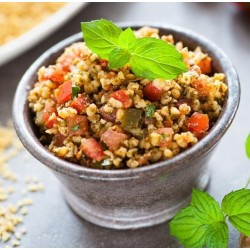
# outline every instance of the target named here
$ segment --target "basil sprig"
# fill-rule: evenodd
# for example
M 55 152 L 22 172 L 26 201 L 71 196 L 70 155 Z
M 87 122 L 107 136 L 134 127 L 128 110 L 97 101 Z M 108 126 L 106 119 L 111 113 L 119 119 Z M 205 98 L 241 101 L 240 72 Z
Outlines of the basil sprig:
M 183 246 L 191 248 L 200 248 L 204 247 L 213 248 L 224 248 L 228 247 L 228 226 L 226 222 L 227 216 L 230 223 L 240 232 L 247 236 L 250 236 L 250 189 L 244 189 L 246 188 L 234 191 L 225 196 L 222 202 L 222 209 L 219 205 L 210 195 L 195 188 L 192 193 L 192 200 L 189 206 L 179 211 L 170 223 L 170 233 L 178 239 Z
M 87 46 L 95 53 L 102 58 L 108 60 L 110 68 L 120 68 L 126 64 L 130 65 L 131 69 L 136 76 L 145 78 L 151 80 L 158 78 L 167 79 L 173 79 L 182 73 L 187 71 L 187 68 L 183 60 L 182 56 L 174 46 L 160 39 L 147 37 L 141 38 L 136 38 L 134 32 L 129 28 L 125 29 L 124 31 L 109 20 L 102 19 L 89 22 L 82 22 L 81 25 L 83 36 Z

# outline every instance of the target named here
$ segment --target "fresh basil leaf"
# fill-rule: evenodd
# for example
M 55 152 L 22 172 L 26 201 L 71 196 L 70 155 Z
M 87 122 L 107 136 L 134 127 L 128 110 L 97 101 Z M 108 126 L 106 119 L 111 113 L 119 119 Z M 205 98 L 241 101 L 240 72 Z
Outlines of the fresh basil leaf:
M 240 232 L 247 236 L 250 236 L 250 189 L 239 189 L 241 190 L 234 191 L 225 196 L 222 202 L 222 208 L 224 212 L 229 218 L 229 220 L 234 227 Z
M 73 99 L 77 97 L 79 92 L 80 92 L 80 87 L 78 86 L 72 86 L 72 99 Z
M 204 246 L 206 241 L 206 237 L 207 225 L 203 224 L 196 216 L 195 209 L 191 206 L 188 207 L 183 209 L 178 212 L 174 218 L 169 224 L 170 228 L 170 234 L 178 239 L 183 246 L 185 247 L 200 248 Z
M 211 225 L 207 228 L 206 241 L 206 247 L 209 248 L 227 248 L 228 246 L 228 227 L 226 223 L 224 222 L 218 222 Z
M 123 48 L 129 51 L 129 50 L 133 50 L 134 45 L 135 47 L 136 41 L 136 37 L 134 33 L 130 27 L 128 28 L 121 33 L 120 34 L 118 40 L 118 44 Z
M 247 156 L 250 160 L 250 134 L 249 134 L 246 141 L 245 145 L 246 153 Z
M 187 71 L 187 68 L 183 60 L 182 56 L 177 50 L 174 46 L 160 39 L 146 37 L 137 39 L 135 46 L 131 55 L 130 63 L 132 71 L 138 76 L 151 80 L 158 78 L 169 79 L 173 79 L 182 73 Z
M 229 218 L 229 222 L 240 232 L 247 236 L 250 236 L 250 213 L 245 213 L 247 214 L 242 214 L 231 216 Z
M 188 247 L 202 247 L 206 246 L 211 247 L 212 245 L 215 247 L 227 246 L 228 242 L 228 230 L 226 222 L 225 224 L 225 219 L 217 202 L 209 195 L 199 190 L 194 189 L 192 193 L 192 201 L 190 205 L 186 208 L 177 213 L 173 220 L 170 223 L 170 233 L 178 239 L 183 246 Z M 218 215 L 214 214 L 218 212 Z M 212 232 L 217 232 L 216 234 Z
M 125 49 L 121 48 L 115 48 L 115 50 L 114 48 L 109 56 L 109 67 L 112 68 L 119 68 L 125 65 L 125 64 L 129 62 L 131 54 Z
M 79 130 L 80 125 L 79 124 L 75 125 L 75 126 L 70 129 L 75 132 L 75 131 Z
M 195 207 L 198 211 L 202 213 L 202 218 L 204 221 L 204 222 L 209 224 L 210 223 L 216 221 L 225 221 L 225 219 L 221 211 L 221 209 L 218 202 L 215 201 L 213 197 L 211 197 L 208 193 L 201 191 L 197 189 L 194 189 L 193 188 L 191 205 Z
M 145 111 L 145 116 L 148 117 L 152 118 L 156 108 L 155 107 L 153 104 L 150 104 L 146 106 Z
M 99 19 L 101 20 L 96 20 L 89 22 L 82 22 L 81 25 L 82 30 L 84 39 L 88 48 L 92 50 L 95 53 L 104 59 L 108 59 L 110 54 L 114 48 L 119 47 L 118 42 L 118 38 L 122 30 L 121 28 L 117 26 L 112 22 L 108 20 L 104 19 Z

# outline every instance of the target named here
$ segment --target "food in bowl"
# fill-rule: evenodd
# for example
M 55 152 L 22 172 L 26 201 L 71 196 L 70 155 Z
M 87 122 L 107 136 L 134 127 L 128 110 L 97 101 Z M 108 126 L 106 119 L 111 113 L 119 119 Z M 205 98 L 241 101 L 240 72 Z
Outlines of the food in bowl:
M 166 80 L 159 78 L 151 80 L 140 77 L 133 73 L 129 64 L 119 68 L 109 68 L 109 62 L 91 51 L 84 42 L 75 43 L 65 49 L 64 53 L 56 60 L 55 64 L 41 67 L 38 72 L 38 80 L 28 95 L 29 106 L 35 115 L 34 120 L 40 131 L 40 140 L 53 154 L 68 161 L 90 168 L 109 169 L 135 168 L 171 158 L 189 148 L 203 138 L 207 134 L 219 117 L 227 92 L 227 87 L 224 74 L 213 72 L 211 57 L 200 50 L 199 46 L 193 51 L 184 46 L 182 41 L 175 43 L 172 34 L 159 35 L 158 28 L 143 27 L 135 32 L 136 37 L 153 37 L 174 45 L 181 54 L 188 70 L 172 80 Z
M 44 3 L 35 2 L 17 3 L 14 2 L 10 3 L 0 3 L 0 27 L 1 31 L 0 36 L 0 46 L 18 37 L 26 32 L 45 19 L 57 11 L 66 4 L 65 3 L 53 2 L 55 3 L 43 2 Z
M 151 24 L 159 29 L 160 35 L 172 33 L 176 41 L 184 41 L 186 46 L 193 50 L 199 45 L 212 59 L 214 72 L 221 72 L 225 74 L 228 89 L 220 116 L 207 135 L 189 149 L 169 159 L 135 169 L 119 169 L 111 170 L 82 167 L 71 162 L 55 156 L 39 142 L 38 126 L 35 125 L 29 105 L 28 96 L 36 81 L 38 71 L 40 67 L 54 64 L 56 59 L 62 54 L 65 48 L 76 42 L 82 41 L 81 33 L 76 34 L 64 40 L 50 48 L 33 63 L 22 78 L 17 89 L 13 105 L 13 119 L 15 128 L 20 139 L 29 152 L 37 159 L 50 168 L 62 184 L 66 200 L 74 211 L 83 218 L 95 224 L 114 229 L 134 229 L 152 226 L 166 221 L 173 217 L 175 213 L 189 201 L 191 192 L 194 187 L 205 188 L 209 180 L 208 171 L 208 162 L 215 151 L 218 143 L 230 126 L 236 113 L 240 98 L 240 86 L 237 73 L 229 58 L 215 44 L 190 30 L 166 24 Z M 140 24 L 132 23 L 119 24 L 124 30 L 130 27 L 134 30 L 141 28 Z M 168 43 L 161 40 L 164 45 Z M 84 41 L 87 42 L 85 33 Z

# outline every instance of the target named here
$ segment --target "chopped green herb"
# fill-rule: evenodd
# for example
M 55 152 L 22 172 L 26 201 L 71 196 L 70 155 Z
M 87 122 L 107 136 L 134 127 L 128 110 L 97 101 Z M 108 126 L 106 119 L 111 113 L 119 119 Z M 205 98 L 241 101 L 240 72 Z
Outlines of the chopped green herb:
M 79 130 L 80 125 L 78 124 L 71 128 L 72 131 L 75 131 Z
M 156 108 L 155 107 L 153 104 L 150 104 L 146 106 L 145 111 L 145 116 L 148 117 L 152 118 Z
M 163 139 L 167 139 L 168 137 L 169 136 L 165 133 L 163 133 L 161 134 Z
M 72 99 L 73 99 L 77 97 L 79 92 L 80 92 L 80 87 L 78 86 L 72 86 Z
M 141 38 L 136 38 L 131 28 L 128 28 L 124 31 L 109 20 L 101 19 L 88 22 L 82 22 L 81 25 L 83 36 L 87 46 L 95 53 L 104 59 L 109 60 L 109 66 L 112 68 L 121 67 L 128 63 L 131 67 L 131 70 L 139 77 L 143 77 L 152 80 L 156 78 L 171 79 L 175 78 L 180 74 L 187 71 L 187 68 L 179 51 L 172 45 L 160 39 L 147 37 Z
M 97 161 L 91 163 L 94 168 L 101 169 L 106 168 L 104 169 L 111 167 L 112 165 L 112 161 L 111 163 L 110 159 L 103 159 L 105 160 Z

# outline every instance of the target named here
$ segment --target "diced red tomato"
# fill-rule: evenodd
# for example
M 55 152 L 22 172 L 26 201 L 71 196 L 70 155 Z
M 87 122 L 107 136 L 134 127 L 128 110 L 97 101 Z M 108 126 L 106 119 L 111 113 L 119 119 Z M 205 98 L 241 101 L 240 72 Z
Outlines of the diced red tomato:
M 159 144 L 159 146 L 164 147 L 166 147 L 170 145 L 172 141 L 172 139 L 174 132 L 172 128 L 160 128 L 154 131 L 154 132 L 159 134 L 162 135 L 162 138 Z
M 81 50 L 82 46 L 81 44 L 74 44 L 69 51 L 64 52 L 64 54 L 60 57 L 59 58 L 57 62 L 61 67 L 63 71 L 67 72 L 71 71 L 71 67 L 73 66 L 73 61 L 77 58 L 79 58 L 81 54 Z
M 52 117 L 50 116 L 54 113 L 56 113 L 56 108 L 50 103 L 46 103 L 42 116 L 42 119 L 44 123 L 47 128 L 52 128 L 53 126 L 56 122 L 56 116 Z
M 192 132 L 193 133 L 198 137 L 199 137 L 205 133 L 209 128 L 209 119 L 207 114 L 203 114 L 196 112 L 194 113 L 193 113 L 191 117 L 187 120 L 188 131 Z
M 199 96 L 202 97 L 209 96 L 211 88 L 210 87 L 207 83 L 206 79 L 200 79 L 202 80 L 198 80 L 193 83 L 193 84 L 195 88 L 198 92 Z
M 77 112 L 81 114 L 81 113 L 85 111 L 87 104 L 91 103 L 89 102 L 91 101 L 87 99 L 84 95 L 85 94 L 81 94 L 81 95 L 74 99 L 71 104 L 70 106 L 75 109 L 77 110 Z
M 48 128 L 52 128 L 57 121 L 57 117 L 55 116 L 51 118 L 52 117 L 50 117 L 45 124 Z
M 104 59 L 99 59 L 99 63 L 102 68 L 102 69 L 106 69 L 109 63 L 110 62 Z
M 76 57 L 73 53 L 72 54 L 66 55 L 62 55 L 59 60 L 58 62 L 60 65 L 63 71 L 64 70 L 65 72 L 69 72 L 71 68 L 72 64 L 73 66 L 73 61 Z
M 198 62 L 197 64 L 200 68 L 202 74 L 211 74 L 212 70 L 212 61 L 211 57 L 207 56 L 207 57 Z
M 117 100 L 121 102 L 123 106 L 123 108 L 127 108 L 132 106 L 133 103 L 131 98 L 128 96 L 124 90 L 119 90 L 114 92 L 110 95 L 110 96 Z
M 152 102 L 160 101 L 163 93 L 163 89 L 159 87 L 154 85 L 153 83 L 149 83 L 143 90 L 143 95 L 146 97 Z
M 58 95 L 57 100 L 58 104 L 62 104 L 72 99 L 72 85 L 70 81 L 69 81 L 67 82 L 66 82 L 59 86 L 58 91 Z
M 73 117 L 67 117 L 66 119 L 68 131 L 69 136 L 70 135 L 86 135 L 88 132 L 88 122 L 86 116 L 76 115 Z
M 43 112 L 42 119 L 44 122 L 48 122 L 47 121 L 52 113 L 55 112 L 56 109 L 49 103 L 46 103 L 45 107 Z
M 106 155 L 105 155 L 103 150 L 100 144 L 93 138 L 85 139 L 86 138 L 82 139 L 81 150 L 89 157 L 97 161 L 100 161 L 106 158 Z
M 64 79 L 65 72 L 61 69 L 59 67 L 53 66 L 52 65 L 47 68 L 46 67 L 43 75 L 41 78 L 41 80 L 50 80 L 58 84 L 59 84 L 63 83 Z
M 128 138 L 125 134 L 117 132 L 111 129 L 109 129 L 102 134 L 101 138 L 103 142 L 107 145 L 110 150 L 116 150 L 120 148 L 122 142 Z

